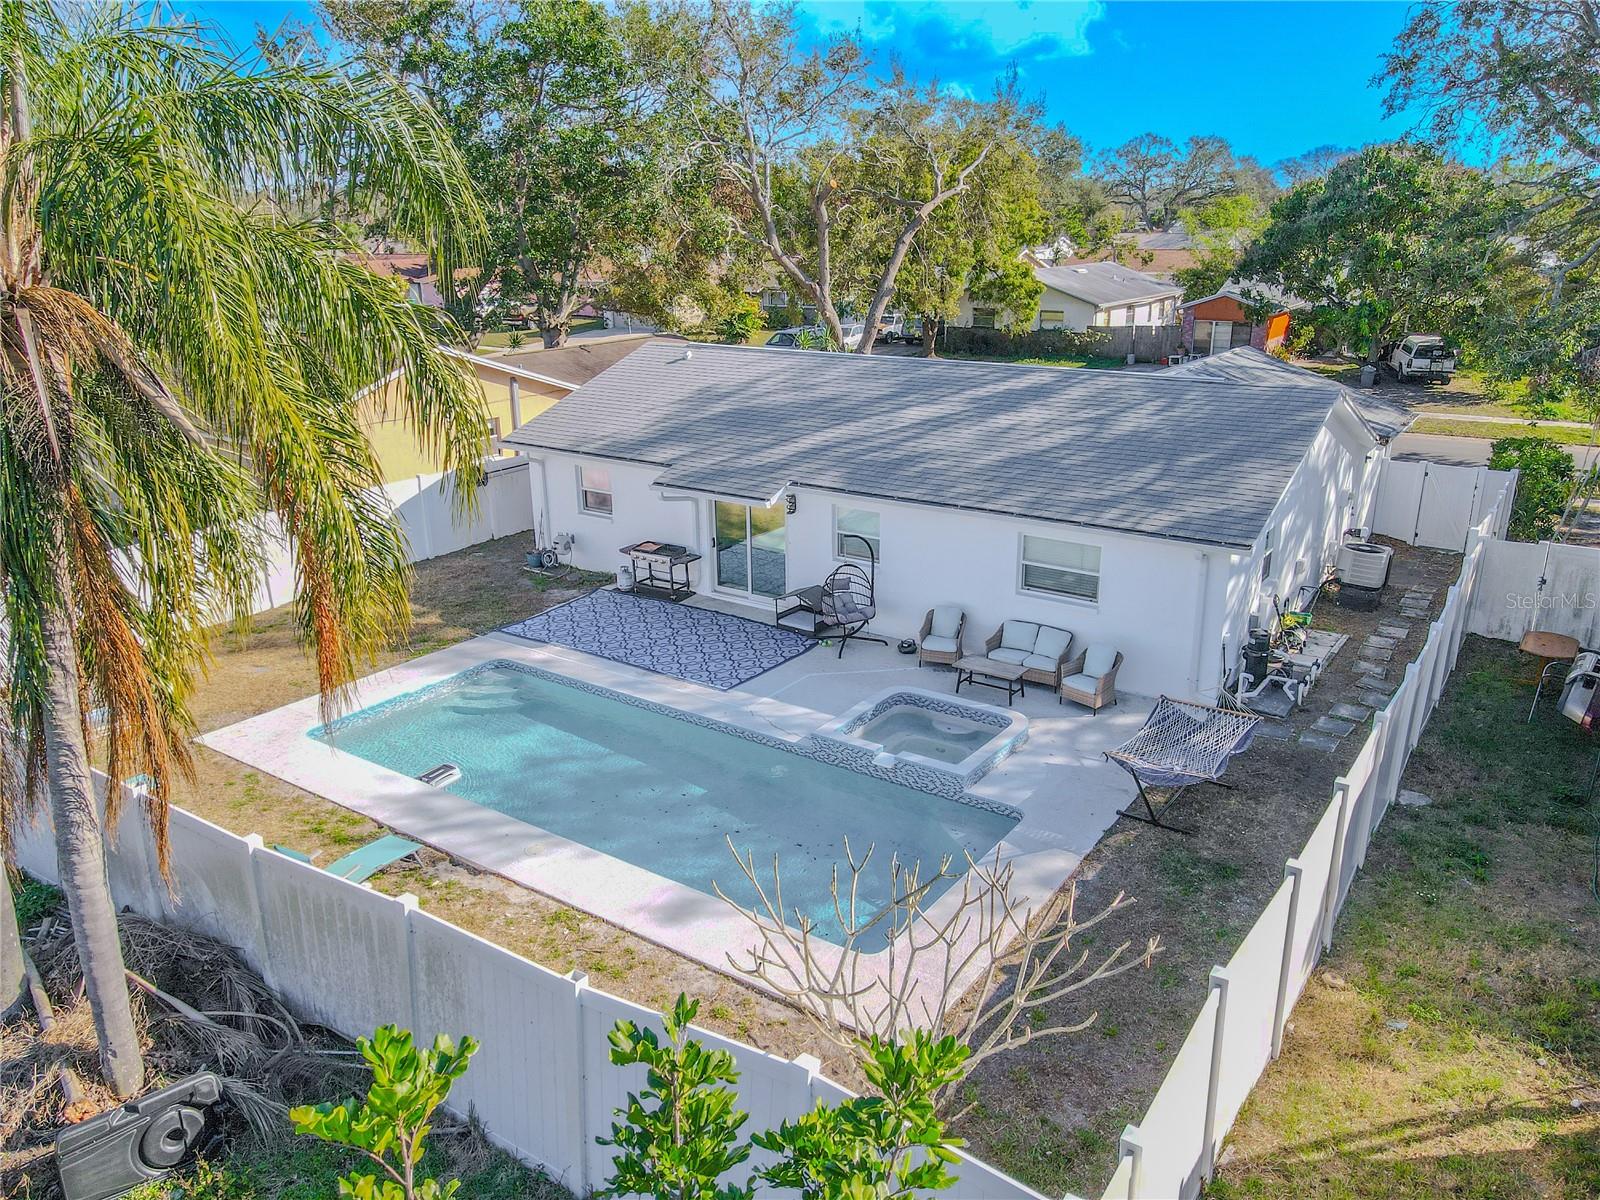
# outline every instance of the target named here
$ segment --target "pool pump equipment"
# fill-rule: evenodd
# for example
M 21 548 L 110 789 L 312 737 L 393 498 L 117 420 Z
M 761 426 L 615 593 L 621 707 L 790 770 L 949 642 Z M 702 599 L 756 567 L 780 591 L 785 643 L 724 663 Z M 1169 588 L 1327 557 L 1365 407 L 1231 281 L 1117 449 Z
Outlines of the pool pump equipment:
M 83 1122 L 60 1129 L 56 1137 L 56 1157 L 64 1200 L 110 1200 L 144 1183 L 161 1178 L 190 1157 L 206 1134 L 210 1112 L 221 1098 L 221 1085 L 217 1075 L 204 1071 Z

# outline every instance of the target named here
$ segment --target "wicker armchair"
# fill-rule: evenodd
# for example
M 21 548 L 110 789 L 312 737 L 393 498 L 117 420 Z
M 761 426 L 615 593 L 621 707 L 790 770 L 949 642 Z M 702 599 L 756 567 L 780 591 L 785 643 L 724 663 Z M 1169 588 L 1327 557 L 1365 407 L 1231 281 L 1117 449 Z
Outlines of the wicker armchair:
M 1053 667 L 1047 667 L 1024 662 L 1020 652 L 1014 653 L 1009 657 L 999 656 L 996 661 L 1013 661 L 1025 666 L 1022 680 L 1057 689 L 1066 672 L 1064 668 L 1072 651 L 1074 638 L 1070 631 L 1038 624 L 1036 636 L 1060 645 L 1059 653 L 1055 653 Z M 985 642 L 985 654 L 989 657 L 997 657 L 994 652 L 1001 649 L 1005 632 L 1005 625 L 1001 625 Z M 1051 658 L 1050 654 L 1029 654 L 1034 657 Z M 1030 644 L 1029 651 L 1035 648 Z
M 953 635 L 936 635 L 934 631 L 936 610 L 931 608 L 926 614 L 918 636 L 918 667 L 924 663 L 951 666 L 963 655 L 962 640 L 966 616 L 964 611 L 959 612 Z M 946 648 L 952 642 L 954 648 Z M 933 645 L 928 645 L 931 637 Z
M 1086 659 L 1097 648 L 1091 646 L 1078 653 L 1063 669 L 1062 679 L 1058 685 L 1058 704 L 1070 699 L 1097 712 L 1102 707 L 1116 704 L 1115 679 L 1125 656 L 1119 651 L 1115 652 L 1110 668 L 1097 676 L 1085 673 Z

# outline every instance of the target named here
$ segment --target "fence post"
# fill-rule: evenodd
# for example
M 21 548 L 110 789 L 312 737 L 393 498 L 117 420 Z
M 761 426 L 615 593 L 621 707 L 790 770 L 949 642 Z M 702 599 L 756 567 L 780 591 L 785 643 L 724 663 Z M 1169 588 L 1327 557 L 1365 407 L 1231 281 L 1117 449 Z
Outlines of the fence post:
M 431 1041 L 430 1033 L 443 1031 L 423 1031 L 418 1029 L 417 978 L 417 966 L 415 944 L 415 931 L 413 917 L 420 909 L 419 898 L 413 893 L 405 892 L 396 897 L 402 908 L 407 965 L 406 976 L 406 1028 L 412 1031 L 419 1045 Z
M 1382 786 L 1390 733 L 1390 721 L 1387 710 L 1374 714 L 1372 729 L 1369 736 L 1374 746 L 1372 765 L 1361 791 L 1357 806 L 1357 818 L 1360 830 L 1356 863 L 1357 871 L 1363 866 L 1375 823 L 1373 813 Z
M 589 1150 L 593 1140 L 587 1128 L 587 1105 L 588 1083 L 586 1070 L 587 1058 L 584 1047 L 584 993 L 589 989 L 587 973 L 575 969 L 567 976 L 573 983 L 571 1024 L 568 1033 L 570 1043 L 575 1049 L 574 1085 L 569 1089 L 568 1097 L 576 1139 L 575 1179 L 571 1181 L 571 1191 L 577 1196 L 588 1196 L 594 1188 L 590 1178 Z
M 274 992 L 278 990 L 272 969 L 270 945 L 266 933 L 265 916 L 259 894 L 259 879 L 255 866 L 255 855 L 266 852 L 264 840 L 258 833 L 251 833 L 242 838 L 249 850 L 244 872 L 248 900 L 252 916 L 259 961 L 251 964 L 261 976 L 264 983 Z
M 1293 959 L 1294 938 L 1302 889 L 1303 866 L 1298 858 L 1290 858 L 1285 865 L 1285 878 L 1291 882 L 1291 888 L 1275 1005 L 1271 1052 L 1273 1060 L 1280 1056 L 1288 1009 L 1288 991 Z
M 1348 829 L 1350 811 L 1348 782 L 1342 776 L 1334 782 L 1335 798 L 1339 806 L 1336 824 L 1336 832 L 1331 854 L 1329 879 L 1324 895 L 1322 915 L 1322 944 L 1324 951 L 1331 949 L 1334 924 L 1340 908 L 1344 844 Z
M 1210 988 L 1218 993 L 1218 1004 L 1215 1019 L 1205 1111 L 1201 1163 L 1204 1179 L 1211 1180 L 1216 1162 L 1216 1120 L 1225 1033 L 1228 990 L 1230 978 L 1225 967 L 1213 966 L 1209 976 Z
M 1126 1125 L 1121 1136 L 1118 1149 L 1119 1159 L 1124 1156 L 1131 1157 L 1132 1162 L 1128 1178 L 1127 1200 L 1140 1200 L 1142 1178 L 1142 1163 L 1144 1148 L 1142 1132 L 1137 1125 Z

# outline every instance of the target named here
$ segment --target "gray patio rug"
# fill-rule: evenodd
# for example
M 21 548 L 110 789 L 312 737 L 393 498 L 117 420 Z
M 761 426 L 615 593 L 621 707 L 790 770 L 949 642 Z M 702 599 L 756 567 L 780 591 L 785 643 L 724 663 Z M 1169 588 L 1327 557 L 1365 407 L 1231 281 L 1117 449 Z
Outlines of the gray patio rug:
M 726 691 L 814 648 L 815 640 L 790 630 L 741 617 L 607 589 L 571 600 L 500 631 L 530 641 L 563 645 L 607 659 Z

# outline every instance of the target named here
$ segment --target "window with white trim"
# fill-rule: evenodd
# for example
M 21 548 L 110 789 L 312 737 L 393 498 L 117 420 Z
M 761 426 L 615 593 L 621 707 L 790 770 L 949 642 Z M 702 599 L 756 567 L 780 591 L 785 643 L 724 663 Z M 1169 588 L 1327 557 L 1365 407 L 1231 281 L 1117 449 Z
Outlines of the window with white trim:
M 1049 330 L 1061 329 L 1064 325 L 1065 317 L 1065 310 L 1048 310 L 1040 309 L 1039 314 L 1039 328 Z
M 844 559 L 868 560 L 869 555 L 862 542 L 870 544 L 872 558 L 881 558 L 880 535 L 880 514 L 874 511 L 834 506 L 833 511 L 833 535 L 835 556 Z
M 977 328 L 992 329 L 996 327 L 997 312 L 991 308 L 974 308 L 972 312 L 972 327 Z
M 613 496 L 609 468 L 579 465 L 578 470 L 579 507 L 586 513 L 610 517 L 613 513 Z
M 1023 591 L 1036 592 L 1094 602 L 1098 600 L 1101 562 L 1101 551 L 1099 547 L 1033 535 L 1022 535 L 1020 556 L 1020 586 Z
M 1264 540 L 1264 548 L 1261 562 L 1260 581 L 1265 582 L 1271 579 L 1276 536 L 1276 527 L 1266 529 Z

